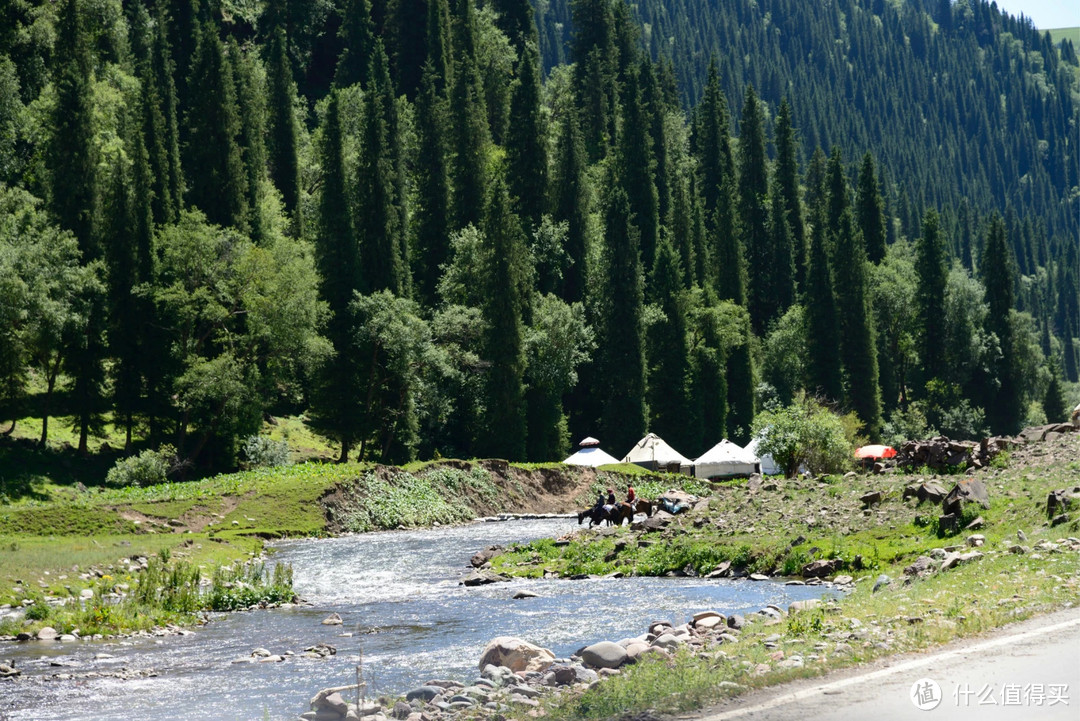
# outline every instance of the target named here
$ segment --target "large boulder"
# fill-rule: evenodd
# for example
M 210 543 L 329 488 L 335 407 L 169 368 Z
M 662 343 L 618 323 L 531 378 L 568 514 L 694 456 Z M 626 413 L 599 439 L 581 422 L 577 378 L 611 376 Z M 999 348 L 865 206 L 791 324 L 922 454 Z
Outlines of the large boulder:
M 595 668 L 618 668 L 628 661 L 628 651 L 618 644 L 607 640 L 588 646 L 581 650 L 580 655 L 585 665 Z
M 509 582 L 509 578 L 489 570 L 480 570 L 470 574 L 461 580 L 460 584 L 469 587 L 485 585 L 502 582 Z
M 970 503 L 976 503 L 986 510 L 990 507 L 988 492 L 982 481 L 974 478 L 959 480 L 943 501 L 943 514 L 960 516 L 964 506 Z
M 473 555 L 470 560 L 470 564 L 475 568 L 479 568 L 483 566 L 495 557 L 504 553 L 505 549 L 501 546 L 497 545 L 493 545 L 482 550 Z
M 482 669 L 489 664 L 508 667 L 516 673 L 532 671 L 543 672 L 551 666 L 555 659 L 554 654 L 550 651 L 517 638 L 504 636 L 492 639 L 485 648 L 479 662 L 479 668 Z
M 803 566 L 802 573 L 803 577 L 815 577 L 819 578 L 831 575 L 840 568 L 843 562 L 841 559 L 818 559 Z
M 1076 502 L 1080 501 L 1080 485 L 1070 489 L 1059 489 L 1049 492 L 1046 503 L 1046 513 L 1047 517 L 1051 517 L 1060 512 L 1069 510 Z

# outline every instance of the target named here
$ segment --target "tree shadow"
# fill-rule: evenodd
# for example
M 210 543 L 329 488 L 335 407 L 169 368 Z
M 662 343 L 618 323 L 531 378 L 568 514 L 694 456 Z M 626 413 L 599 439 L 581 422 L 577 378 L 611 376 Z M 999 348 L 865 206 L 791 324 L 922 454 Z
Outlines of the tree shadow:
M 73 448 L 41 448 L 35 440 L 3 437 L 0 441 L 0 503 L 22 500 L 36 500 L 43 501 L 51 499 L 44 487 L 47 481 L 64 486 L 103 486 L 106 474 L 115 462 L 119 454 L 115 452 L 97 453 L 82 459 Z

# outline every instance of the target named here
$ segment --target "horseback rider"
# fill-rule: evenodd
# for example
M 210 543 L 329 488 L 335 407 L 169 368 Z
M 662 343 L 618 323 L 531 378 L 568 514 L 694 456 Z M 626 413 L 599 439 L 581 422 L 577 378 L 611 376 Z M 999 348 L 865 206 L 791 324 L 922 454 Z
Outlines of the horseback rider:
M 606 501 L 603 505 L 603 509 L 608 515 L 617 507 L 617 500 L 613 488 L 607 488 L 607 496 Z

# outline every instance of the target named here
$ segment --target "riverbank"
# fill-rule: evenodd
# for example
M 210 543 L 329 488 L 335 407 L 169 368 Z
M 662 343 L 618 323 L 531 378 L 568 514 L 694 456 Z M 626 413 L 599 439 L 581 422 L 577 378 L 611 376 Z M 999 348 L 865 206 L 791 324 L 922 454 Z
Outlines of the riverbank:
M 626 482 L 619 471 L 606 472 L 548 464 L 517 465 L 491 459 L 477 462 L 445 461 L 396 468 L 367 464 L 300 464 L 285 468 L 259 469 L 196 481 L 117 489 L 39 480 L 30 491 L 0 506 L 0 569 L 0 635 L 33 634 L 44 627 L 123 633 L 170 625 L 200 624 L 199 610 L 221 610 L 219 605 L 186 603 L 178 610 L 159 600 L 169 596 L 159 591 L 142 594 L 143 602 L 126 613 L 97 614 L 100 623 L 87 624 L 87 611 L 93 599 L 127 603 L 136 593 L 149 559 L 159 559 L 170 577 L 185 576 L 196 588 L 228 570 L 238 573 L 262 557 L 268 539 L 335 536 L 345 533 L 458 524 L 488 515 L 513 512 L 566 513 L 588 504 L 601 485 Z M 252 593 L 257 601 L 267 594 Z M 285 594 L 273 591 L 275 600 Z
M 701 632 L 693 621 L 676 629 L 684 640 L 673 645 L 654 627 L 633 639 L 606 639 L 626 651 L 639 644 L 654 652 L 605 672 L 606 680 L 543 690 L 539 707 L 514 711 L 515 717 L 543 715 L 558 719 L 603 719 L 650 714 L 674 714 L 699 709 L 752 690 L 905 652 L 916 651 L 1080 604 L 1080 542 L 1077 517 L 1080 489 L 1080 436 L 1072 435 L 1017 446 L 986 471 L 949 477 L 914 472 L 722 485 L 686 513 L 649 524 L 582 532 L 565 542 L 542 541 L 515 547 L 490 561 L 492 572 L 509 577 L 576 577 L 580 574 L 651 574 L 757 578 L 794 574 L 841 584 L 851 592 L 820 604 L 795 604 L 789 609 L 774 607 L 741 619 L 724 618 L 723 633 Z M 943 519 L 942 497 L 956 487 L 987 491 L 984 499 L 961 503 L 955 518 Z M 583 645 L 601 640 L 582 638 Z

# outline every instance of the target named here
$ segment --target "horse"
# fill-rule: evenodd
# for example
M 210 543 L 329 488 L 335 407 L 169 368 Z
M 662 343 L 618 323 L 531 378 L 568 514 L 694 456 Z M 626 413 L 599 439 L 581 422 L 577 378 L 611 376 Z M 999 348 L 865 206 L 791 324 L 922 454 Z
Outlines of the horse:
M 586 509 L 577 514 L 578 524 L 580 526 L 587 517 L 590 521 L 589 528 L 601 524 L 606 520 L 610 525 L 610 520 L 604 508 L 598 508 L 594 506 Z

